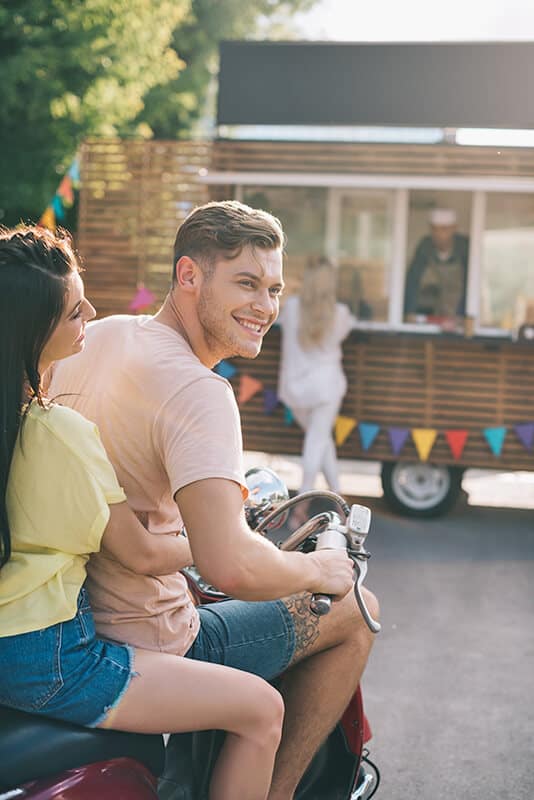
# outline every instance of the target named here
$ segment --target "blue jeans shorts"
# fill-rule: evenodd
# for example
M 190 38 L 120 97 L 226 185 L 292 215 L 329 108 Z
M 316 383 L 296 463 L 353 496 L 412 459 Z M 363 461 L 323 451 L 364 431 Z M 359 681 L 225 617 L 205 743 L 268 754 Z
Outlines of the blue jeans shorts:
M 271 680 L 287 669 L 295 653 L 295 634 L 292 616 L 283 601 L 248 602 L 235 600 L 228 600 L 198 607 L 200 619 L 200 628 L 197 637 L 185 657 L 229 666 L 255 674 L 267 680 Z
M 82 587 L 79 595 L 77 613 L 73 619 L 37 631 L 0 638 L 0 704 L 31 713 L 38 714 L 94 728 L 121 699 L 133 675 L 133 651 L 131 647 L 96 638 L 93 617 L 85 591 Z

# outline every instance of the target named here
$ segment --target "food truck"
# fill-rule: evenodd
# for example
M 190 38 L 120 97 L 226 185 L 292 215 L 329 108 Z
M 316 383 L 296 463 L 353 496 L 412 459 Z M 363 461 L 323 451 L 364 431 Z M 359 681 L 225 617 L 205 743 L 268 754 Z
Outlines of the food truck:
M 341 44 L 278 42 L 228 42 L 222 44 L 216 136 L 209 142 L 87 142 L 83 150 L 79 245 L 87 265 L 88 292 L 103 313 L 126 311 L 132 294 L 142 286 L 161 300 L 168 286 L 172 243 L 177 223 L 194 205 L 207 199 L 235 198 L 270 211 L 282 220 L 287 236 L 285 263 L 286 294 L 298 291 L 307 259 L 325 254 L 338 269 L 338 298 L 350 306 L 358 322 L 343 347 L 348 389 L 335 430 L 340 458 L 379 461 L 385 498 L 396 511 L 426 517 L 446 512 L 455 503 L 466 467 L 534 470 L 534 141 L 527 138 L 534 121 L 527 80 L 534 53 L 533 44 Z M 300 454 L 303 434 L 276 396 L 280 331 L 272 328 L 256 361 L 233 359 L 223 365 L 240 401 L 245 448 L 268 453 Z M 463 277 L 461 304 L 451 311 L 425 305 L 424 299 L 409 305 L 406 293 L 412 266 L 441 213 L 464 248 L 456 268 Z

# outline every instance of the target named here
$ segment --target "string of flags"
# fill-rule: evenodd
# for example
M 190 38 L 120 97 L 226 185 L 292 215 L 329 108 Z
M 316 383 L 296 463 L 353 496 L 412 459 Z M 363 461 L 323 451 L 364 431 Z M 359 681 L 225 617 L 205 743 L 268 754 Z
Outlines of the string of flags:
M 65 174 L 62 178 L 50 202 L 42 214 L 38 222 L 39 225 L 55 232 L 57 225 L 65 219 L 67 209 L 72 207 L 75 199 L 75 192 L 80 188 L 80 181 L 79 162 L 76 156 Z
M 274 388 L 265 386 L 262 381 L 239 371 L 229 361 L 222 361 L 213 369 L 216 373 L 229 380 L 238 376 L 237 393 L 237 402 L 241 407 L 259 393 L 263 393 L 263 409 L 265 414 L 272 414 L 280 404 L 284 408 L 284 424 L 290 425 L 294 422 L 291 409 L 283 404 Z M 427 461 L 440 431 L 433 428 L 410 428 L 387 426 L 387 431 L 389 443 L 393 454 L 399 455 L 407 442 L 411 438 L 421 461 Z M 369 451 L 382 428 L 379 424 L 368 421 L 358 421 L 351 417 L 340 415 L 336 418 L 334 431 L 336 444 L 339 448 L 357 428 L 362 450 Z M 505 440 L 510 428 L 506 426 L 490 426 L 482 429 L 482 433 L 492 454 L 498 458 L 501 454 Z M 448 429 L 443 432 L 454 460 L 460 460 L 470 434 L 466 429 Z M 515 424 L 511 426 L 518 439 L 527 451 L 532 452 L 534 447 L 534 420 Z

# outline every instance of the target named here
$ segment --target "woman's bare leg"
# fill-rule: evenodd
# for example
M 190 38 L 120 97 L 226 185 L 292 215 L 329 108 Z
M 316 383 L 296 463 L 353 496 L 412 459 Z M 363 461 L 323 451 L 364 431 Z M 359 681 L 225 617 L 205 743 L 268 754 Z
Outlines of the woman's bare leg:
M 210 790 L 210 800 L 265 800 L 269 790 L 276 752 L 280 740 L 283 717 L 283 701 L 278 692 L 262 679 L 248 673 L 231 668 L 183 658 L 174 655 L 135 649 L 135 669 L 137 673 L 118 705 L 112 710 L 100 727 L 143 733 L 181 732 L 212 729 L 226 730 L 228 734 L 214 769 Z

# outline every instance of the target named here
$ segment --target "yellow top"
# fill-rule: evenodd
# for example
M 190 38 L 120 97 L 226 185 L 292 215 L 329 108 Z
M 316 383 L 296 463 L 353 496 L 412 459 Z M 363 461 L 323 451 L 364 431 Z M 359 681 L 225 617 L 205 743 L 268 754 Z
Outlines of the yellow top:
M 86 563 L 90 554 L 99 550 L 102 536 L 109 518 L 109 504 L 124 502 L 126 498 L 102 445 L 96 426 L 71 409 L 56 404 L 44 409 L 34 402 L 30 407 L 14 451 L 6 497 L 13 555 L 0 571 L 0 637 L 37 630 L 75 617 L 78 594 L 86 576 Z

